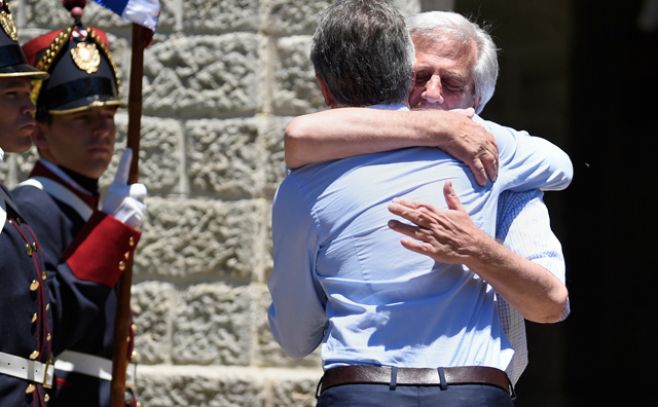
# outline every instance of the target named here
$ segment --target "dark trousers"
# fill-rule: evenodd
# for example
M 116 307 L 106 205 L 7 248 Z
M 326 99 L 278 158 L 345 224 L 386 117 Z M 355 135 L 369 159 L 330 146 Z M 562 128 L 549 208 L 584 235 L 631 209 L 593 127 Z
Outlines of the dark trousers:
M 439 386 L 398 386 L 394 387 L 384 384 L 348 384 L 329 388 L 321 393 L 318 398 L 317 407 L 366 407 L 370 406 L 377 407 L 404 407 L 408 406 L 421 407 L 439 406 L 444 407 L 514 407 L 511 396 L 504 390 L 496 386 L 473 384 L 450 385 L 443 389 Z

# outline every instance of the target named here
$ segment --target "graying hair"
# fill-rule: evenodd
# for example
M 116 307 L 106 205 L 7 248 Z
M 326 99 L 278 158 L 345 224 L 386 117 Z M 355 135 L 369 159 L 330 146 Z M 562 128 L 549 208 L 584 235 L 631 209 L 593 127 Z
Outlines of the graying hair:
M 421 13 L 409 18 L 407 22 L 412 38 L 419 38 L 432 41 L 439 40 L 442 35 L 447 35 L 466 41 L 474 41 L 478 50 L 477 60 L 472 73 L 474 84 L 474 94 L 481 99 L 475 111 L 479 114 L 494 94 L 499 69 L 496 45 L 488 32 L 477 24 L 470 21 L 465 17 L 458 13 L 446 11 L 434 11 Z
M 328 7 L 323 13 L 319 24 L 314 34 L 310 56 L 317 76 L 325 83 L 337 104 L 349 106 L 364 106 L 380 104 L 406 103 L 411 86 L 413 61 L 415 57 L 414 48 L 403 15 L 387 0 L 338 0 Z

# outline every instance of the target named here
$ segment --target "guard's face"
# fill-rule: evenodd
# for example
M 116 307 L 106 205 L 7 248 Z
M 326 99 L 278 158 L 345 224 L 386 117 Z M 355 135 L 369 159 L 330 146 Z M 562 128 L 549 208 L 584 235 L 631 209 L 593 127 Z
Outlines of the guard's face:
M 35 138 L 35 143 L 44 157 L 50 161 L 85 176 L 92 178 L 100 178 L 107 168 L 113 156 L 116 133 L 114 118 L 117 107 L 97 107 L 74 113 L 58 115 L 52 115 L 52 123 L 39 123 L 39 129 Z
M 35 128 L 35 122 L 33 118 L 35 109 L 30 99 L 31 81 L 26 78 L 0 78 L 0 147 L 7 152 L 21 153 L 29 149 L 32 143 L 31 136 Z
M 474 83 L 472 75 L 472 71 L 476 61 L 477 49 L 475 43 L 466 43 L 447 37 L 432 40 L 413 38 L 416 49 L 416 58 L 414 66 L 414 73 L 415 77 L 413 87 L 409 97 L 409 104 L 412 109 L 439 109 L 443 110 L 460 109 L 477 106 L 478 101 L 474 94 Z

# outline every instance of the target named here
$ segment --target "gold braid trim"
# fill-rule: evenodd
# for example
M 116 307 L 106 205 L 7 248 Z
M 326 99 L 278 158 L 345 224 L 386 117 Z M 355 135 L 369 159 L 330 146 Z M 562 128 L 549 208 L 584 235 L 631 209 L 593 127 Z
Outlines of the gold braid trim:
M 39 70 L 46 72 L 48 72 L 52 64 L 61 51 L 64 45 L 68 40 L 72 31 L 72 27 L 70 27 L 63 31 L 54 39 L 38 61 L 35 67 Z M 36 107 L 43 80 L 35 80 L 33 83 L 33 87 L 31 93 L 31 100 Z

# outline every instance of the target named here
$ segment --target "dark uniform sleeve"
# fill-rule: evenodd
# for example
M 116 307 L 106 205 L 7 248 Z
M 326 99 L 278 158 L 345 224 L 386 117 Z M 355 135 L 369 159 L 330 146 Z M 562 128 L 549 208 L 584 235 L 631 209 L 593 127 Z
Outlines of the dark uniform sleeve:
M 35 187 L 23 186 L 14 190 L 12 194 L 21 208 L 23 215 L 34 229 L 41 246 L 46 272 L 53 319 L 53 351 L 55 355 L 72 346 L 85 337 L 93 326 L 107 325 L 105 305 L 123 271 L 132 262 L 135 248 L 142 233 L 97 210 L 86 223 L 77 213 L 71 214 L 72 209 L 66 205 L 53 199 L 49 194 Z

